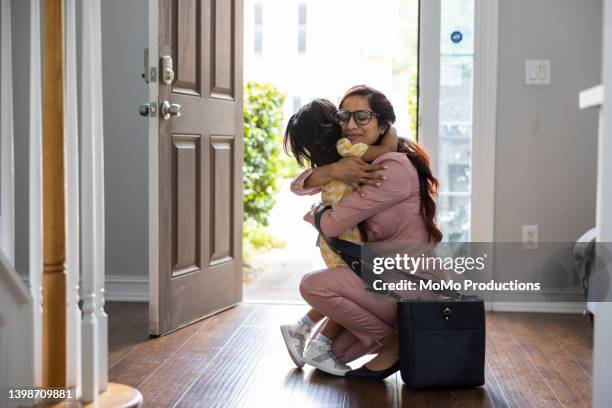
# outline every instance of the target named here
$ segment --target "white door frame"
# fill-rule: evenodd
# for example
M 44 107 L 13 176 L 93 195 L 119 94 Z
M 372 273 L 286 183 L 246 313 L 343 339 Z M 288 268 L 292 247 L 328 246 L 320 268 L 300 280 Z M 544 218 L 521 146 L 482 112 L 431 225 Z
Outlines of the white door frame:
M 470 228 L 471 242 L 494 243 L 495 158 L 498 44 L 498 22 L 499 0 L 475 0 L 473 96 L 471 185 Z M 440 52 L 441 0 L 420 0 L 419 69 L 419 143 L 425 147 L 431 156 L 434 174 L 438 172 L 439 110 L 440 76 Z M 489 268 L 485 271 L 488 276 L 482 276 L 486 280 L 493 279 L 494 253 L 487 254 Z M 495 308 L 494 298 L 490 302 L 486 302 L 486 309 L 491 310 Z
M 149 207 L 149 301 L 149 320 L 151 333 L 159 333 L 159 322 L 158 318 L 159 296 L 158 268 L 159 258 L 159 177 L 158 173 L 159 169 L 158 162 L 159 157 L 158 146 L 158 114 L 148 117 L 149 162 L 148 177 L 149 197 L 148 201 Z M 152 69 L 158 70 L 157 60 L 159 60 L 158 51 L 159 17 L 159 0 L 148 0 L 148 18 L 149 34 L 148 45 L 149 75 Z M 158 98 L 158 82 L 149 78 L 148 87 L 149 91 L 148 102 L 157 104 Z M 154 76 L 159 77 L 158 73 Z
M 495 156 L 497 79 L 498 0 L 475 0 L 474 74 L 473 107 L 471 215 L 471 242 L 494 242 Z M 439 126 L 440 53 L 441 0 L 420 0 L 419 109 L 419 143 L 423 145 L 432 157 L 432 168 L 437 174 Z

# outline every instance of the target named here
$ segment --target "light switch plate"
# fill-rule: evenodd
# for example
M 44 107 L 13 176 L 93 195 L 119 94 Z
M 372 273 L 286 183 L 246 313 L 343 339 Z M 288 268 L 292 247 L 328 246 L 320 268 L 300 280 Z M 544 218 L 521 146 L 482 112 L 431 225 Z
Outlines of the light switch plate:
M 551 85 L 551 60 L 525 60 L 525 84 L 530 86 L 535 85 Z

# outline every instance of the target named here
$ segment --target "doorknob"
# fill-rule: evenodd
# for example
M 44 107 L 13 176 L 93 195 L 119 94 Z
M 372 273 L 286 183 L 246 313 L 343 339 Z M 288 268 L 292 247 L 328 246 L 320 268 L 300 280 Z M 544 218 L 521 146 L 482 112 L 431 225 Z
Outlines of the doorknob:
M 172 116 L 179 117 L 181 116 L 181 105 L 179 104 L 171 104 L 171 103 L 167 101 L 163 101 L 161 105 L 160 106 L 160 110 L 162 118 L 162 119 L 167 120 L 171 118 Z

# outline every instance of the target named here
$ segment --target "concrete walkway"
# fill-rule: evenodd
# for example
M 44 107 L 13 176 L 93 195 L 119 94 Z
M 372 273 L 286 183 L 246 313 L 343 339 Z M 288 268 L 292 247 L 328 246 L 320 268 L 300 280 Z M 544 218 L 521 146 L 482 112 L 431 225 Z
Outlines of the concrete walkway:
M 302 219 L 303 215 L 310 210 L 312 204 L 319 201 L 320 196 L 297 196 L 289 191 L 290 179 L 280 180 L 280 186 L 276 204 L 272 211 L 270 219 L 269 232 L 275 239 L 286 243 L 285 248 L 254 254 L 251 263 L 258 275 L 244 287 L 244 301 L 297 302 L 304 302 L 299 293 L 298 286 L 301 278 L 305 273 L 326 267 L 318 249 L 315 245 L 317 234 L 316 230 Z

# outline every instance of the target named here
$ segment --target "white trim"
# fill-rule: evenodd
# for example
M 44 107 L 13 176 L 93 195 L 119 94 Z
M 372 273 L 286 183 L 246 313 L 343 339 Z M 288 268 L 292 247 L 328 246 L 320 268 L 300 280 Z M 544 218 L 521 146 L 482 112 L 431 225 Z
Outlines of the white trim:
M 472 152 L 471 209 L 470 219 L 471 229 L 471 242 L 494 242 L 494 231 L 495 171 L 496 113 L 497 90 L 498 48 L 498 0 L 475 0 L 474 84 Z
M 75 0 L 65 0 L 65 78 L 64 85 L 65 89 L 64 110 L 65 143 L 66 197 L 66 268 L 67 272 L 66 291 L 67 341 L 67 386 L 76 388 L 77 399 L 81 397 L 81 312 L 78 306 L 79 300 L 79 234 L 79 161 L 78 128 L 77 89 L 75 78 L 77 77 L 76 30 L 76 13 Z
M 441 0 L 420 0 L 419 44 L 419 105 L 418 132 L 419 142 L 428 152 L 432 160 L 431 166 L 434 174 L 438 172 L 437 161 L 439 130 L 439 103 L 440 81 L 440 34 L 441 12 Z
M 42 227 L 43 220 L 42 195 L 42 91 L 40 26 L 41 28 L 40 0 L 30 0 L 30 31 L 29 114 L 29 269 L 30 293 L 33 300 L 32 306 L 33 320 L 33 348 L 32 355 L 34 363 L 34 381 L 36 385 L 42 386 L 42 291 L 43 257 L 42 240 L 43 236 Z
M 29 387 L 34 385 L 34 365 L 32 351 L 33 344 L 31 299 L 23 282 L 6 256 L 0 250 L 0 331 L 2 336 L 0 346 L 0 371 L 0 387 Z M 1 395 L 0 404 L 4 401 L 5 395 Z M 10 408 L 18 404 L 8 404 Z
M 612 242 L 612 163 L 610 159 L 612 152 L 612 104 L 604 103 L 600 111 L 599 120 L 597 176 L 596 223 L 598 242 Z M 594 321 L 593 358 L 593 407 L 612 407 L 612 369 L 612 349 L 610 345 L 612 338 L 612 294 L 608 292 L 606 302 L 600 302 L 597 306 L 597 312 Z M 605 0 L 603 8 L 602 82 L 605 101 L 612 101 L 612 0 Z M 604 275 L 612 279 L 612 266 L 608 264 L 607 270 L 598 277 L 595 277 L 596 281 L 605 282 Z
M 543 313 L 584 314 L 586 310 L 586 302 L 494 302 L 493 307 L 493 312 L 520 312 Z
M 159 211 L 158 173 L 159 169 L 158 159 L 159 155 L 158 148 L 158 115 L 148 118 L 149 126 L 148 130 L 149 148 L 149 175 L 148 184 L 149 196 L 148 200 L 149 208 L 149 278 L 150 284 L 148 289 L 150 334 L 159 334 L 159 297 L 158 258 L 159 250 L 158 231 L 159 225 L 158 221 Z M 159 7 L 158 0 L 148 0 L 149 32 L 148 46 L 149 50 L 149 65 L 157 68 L 158 55 Z M 153 82 L 149 81 L 149 102 L 158 102 L 158 81 Z
M 11 10 L 10 0 L 1 0 L 0 7 L 1 30 L 0 55 L 0 86 L 1 90 L 0 101 L 0 153 L 1 157 L 0 180 L 0 248 L 11 264 L 15 263 L 15 196 L 14 149 L 13 96 L 12 53 Z
M 130 276 L 126 275 L 106 275 L 106 300 L 109 301 L 134 302 L 148 302 L 149 298 L 149 280 L 147 276 L 138 276 L 134 275 Z

